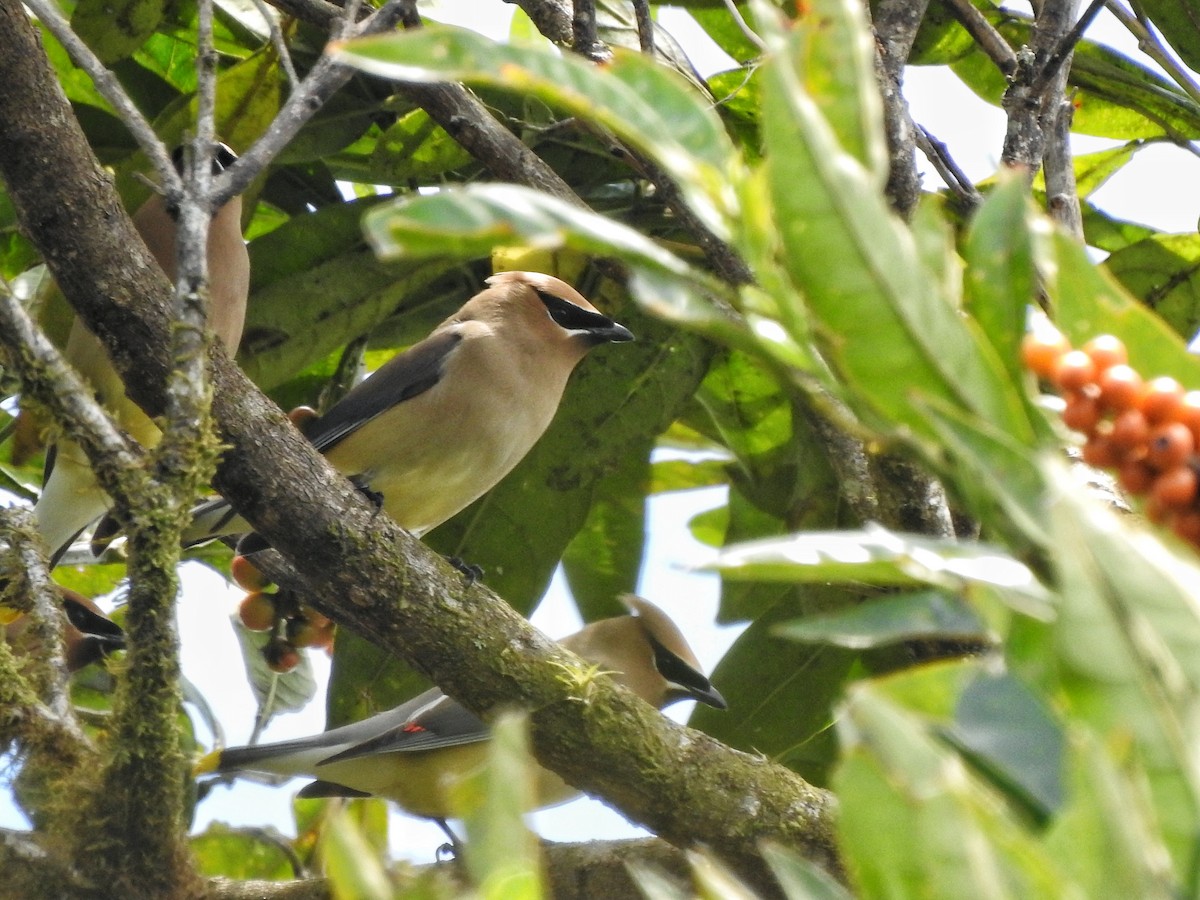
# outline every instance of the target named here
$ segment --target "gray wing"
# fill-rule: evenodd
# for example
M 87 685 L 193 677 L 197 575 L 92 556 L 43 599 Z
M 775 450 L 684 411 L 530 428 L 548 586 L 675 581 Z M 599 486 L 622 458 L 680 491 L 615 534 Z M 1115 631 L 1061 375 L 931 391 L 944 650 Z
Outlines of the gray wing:
M 481 720 L 456 701 L 438 691 L 439 697 L 431 698 L 426 707 L 417 711 L 411 718 L 323 760 L 322 765 L 384 753 L 425 751 L 479 742 L 488 739 L 490 732 Z
M 302 430 L 319 451 L 326 451 L 367 422 L 396 405 L 424 393 L 439 382 L 444 371 L 446 359 L 462 339 L 462 335 L 452 330 L 431 335 L 406 351 L 397 355 L 348 393 L 322 416 L 314 420 Z
M 275 743 L 226 749 L 221 754 L 218 771 L 226 771 L 253 768 L 256 764 L 299 753 L 308 753 L 324 749 L 331 752 L 353 748 L 403 726 L 421 710 L 445 696 L 438 688 L 432 688 L 399 706 L 371 717 L 314 735 Z

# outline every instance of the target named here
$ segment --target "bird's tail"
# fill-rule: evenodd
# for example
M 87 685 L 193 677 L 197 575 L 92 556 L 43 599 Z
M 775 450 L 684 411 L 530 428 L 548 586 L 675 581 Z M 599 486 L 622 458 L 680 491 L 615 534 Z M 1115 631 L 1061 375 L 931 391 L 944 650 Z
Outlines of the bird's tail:
M 192 511 L 192 522 L 185 529 L 181 537 L 181 541 L 184 547 L 191 547 L 222 536 L 239 534 L 252 530 L 248 523 L 222 498 L 215 498 L 197 505 Z

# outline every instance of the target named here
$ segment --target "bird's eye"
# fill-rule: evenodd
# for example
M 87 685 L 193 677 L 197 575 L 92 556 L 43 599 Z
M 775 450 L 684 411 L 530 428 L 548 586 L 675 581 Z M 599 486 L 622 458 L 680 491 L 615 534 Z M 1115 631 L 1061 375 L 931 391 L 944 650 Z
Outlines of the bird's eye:
M 534 287 L 535 292 L 546 308 L 550 316 L 559 326 L 568 331 L 586 331 L 611 326 L 611 321 L 599 313 L 584 309 L 569 301 Z

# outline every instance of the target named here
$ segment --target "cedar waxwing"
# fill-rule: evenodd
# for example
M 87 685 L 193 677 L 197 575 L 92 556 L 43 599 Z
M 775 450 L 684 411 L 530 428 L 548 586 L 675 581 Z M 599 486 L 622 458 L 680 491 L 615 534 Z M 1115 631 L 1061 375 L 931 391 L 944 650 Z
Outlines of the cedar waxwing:
M 508 271 L 487 278 L 488 285 L 423 340 L 393 358 L 302 430 L 332 465 L 378 501 L 398 524 L 418 536 L 439 525 L 492 488 L 521 460 L 547 428 L 556 411 L 569 375 L 591 348 L 603 343 L 633 340 L 629 330 L 598 312 L 577 290 L 557 278 L 540 273 Z M 185 545 L 250 529 L 225 501 L 219 499 L 200 505 L 184 538 Z
M 83 529 L 106 512 L 112 503 L 98 485 L 83 450 L 72 441 L 62 440 L 48 450 L 43 490 L 35 507 L 39 529 L 55 563 Z M 249 260 L 241 229 L 242 202 L 235 197 L 217 211 L 210 225 L 207 244 L 210 298 L 209 325 L 232 355 L 241 340 L 249 285 Z M 99 402 L 106 407 L 125 431 L 146 447 L 155 445 L 161 435 L 157 427 L 125 393 L 124 384 L 112 366 L 102 345 L 77 317 L 70 332 L 65 357 L 92 387 Z M 173 285 L 176 277 L 176 219 L 163 196 L 155 193 L 132 215 L 133 222 L 145 244 Z M 214 169 L 218 171 L 231 165 L 237 156 L 221 143 L 214 148 Z M 182 164 L 177 152 L 176 165 Z
M 58 586 L 66 619 L 64 626 L 64 658 L 69 672 L 74 672 L 105 657 L 112 651 L 126 648 L 125 634 L 120 626 L 103 614 L 93 601 L 75 591 Z M 22 654 L 31 656 L 43 652 L 31 633 L 29 616 L 21 615 L 4 627 L 3 640 Z
M 465 774 L 485 763 L 488 729 L 482 721 L 435 687 L 392 710 L 311 737 L 260 746 L 233 748 L 208 754 L 197 766 L 197 773 L 251 771 L 284 775 L 307 775 L 321 779 L 304 787 L 300 796 L 353 796 L 376 795 L 392 799 L 411 814 L 441 820 L 452 815 L 444 797 L 449 776 Z M 691 698 L 724 710 L 724 699 L 705 676 L 681 632 L 663 611 L 642 598 L 626 595 L 621 599 L 633 614 L 592 623 L 560 643 L 660 709 L 677 700 Z M 553 773 L 539 767 L 536 790 L 538 809 L 566 801 L 579 793 Z

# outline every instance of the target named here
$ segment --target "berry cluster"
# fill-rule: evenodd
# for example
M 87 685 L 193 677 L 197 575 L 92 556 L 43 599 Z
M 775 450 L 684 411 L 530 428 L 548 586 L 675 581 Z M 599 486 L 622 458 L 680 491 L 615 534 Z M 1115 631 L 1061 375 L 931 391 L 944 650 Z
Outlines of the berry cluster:
M 331 649 L 337 628 L 332 621 L 312 608 L 300 603 L 294 592 L 281 588 L 271 592 L 272 583 L 245 556 L 235 556 L 231 566 L 231 574 L 236 583 L 248 592 L 239 605 L 239 616 L 244 626 L 253 631 L 271 631 L 272 635 L 262 651 L 269 668 L 280 673 L 290 672 L 300 661 L 300 648 L 309 647 Z
M 1087 464 L 1116 470 L 1119 483 L 1129 494 L 1145 496 L 1145 512 L 1152 521 L 1170 526 L 1177 535 L 1200 550 L 1200 503 L 1197 496 L 1200 466 L 1200 391 L 1186 391 L 1174 378 L 1163 376 L 1146 381 L 1129 365 L 1125 346 L 1115 336 L 1103 335 L 1090 340 L 1081 350 L 1073 350 L 1064 336 L 1048 326 L 1025 335 L 1022 349 L 1025 365 L 1035 374 L 1057 387 L 1066 402 L 1061 418 L 1068 427 L 1086 436 L 1081 455 Z

